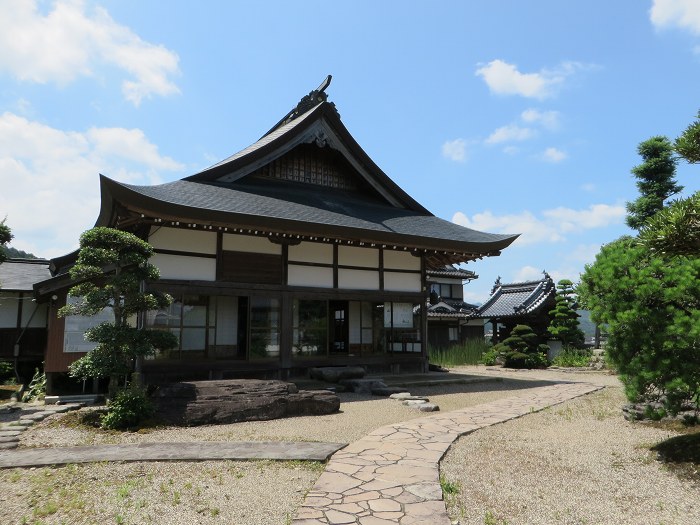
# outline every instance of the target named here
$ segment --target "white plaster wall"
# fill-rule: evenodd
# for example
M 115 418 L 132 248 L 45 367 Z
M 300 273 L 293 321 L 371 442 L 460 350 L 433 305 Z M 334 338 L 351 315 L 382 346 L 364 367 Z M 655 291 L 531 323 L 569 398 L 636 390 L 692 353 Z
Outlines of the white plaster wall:
M 273 254 L 279 255 L 282 251 L 281 245 L 272 243 L 268 238 L 242 235 L 228 234 L 224 234 L 222 244 L 223 250 L 254 253 Z
M 0 328 L 16 328 L 17 322 L 18 294 L 5 292 L 7 293 L 0 293 Z
M 344 289 L 379 290 L 379 272 L 377 271 L 353 270 L 340 268 L 338 272 L 338 288 Z
M 195 253 L 216 254 L 216 233 L 214 232 L 189 230 L 177 228 L 159 227 L 152 227 L 148 242 L 156 249 L 162 249 L 182 251 Z
M 163 279 L 176 279 L 191 280 L 216 281 L 216 259 L 212 258 L 193 257 L 164 254 L 155 254 L 150 260 L 160 271 L 160 277 Z
M 412 255 L 408 252 L 389 250 L 384 249 L 384 269 L 394 269 L 415 270 L 420 271 L 421 263 L 421 259 Z
M 288 284 L 292 286 L 304 286 L 326 288 L 333 288 L 333 272 L 332 268 L 314 267 L 288 264 Z
M 22 327 L 37 328 L 44 328 L 47 326 L 48 306 L 46 303 L 42 304 L 38 304 L 25 296 L 23 301 L 22 322 Z
M 378 268 L 379 264 L 379 249 L 374 249 L 340 245 L 338 251 L 338 261 L 339 265 L 368 267 L 373 268 Z
M 288 257 L 290 261 L 305 262 L 328 264 L 333 264 L 333 245 L 329 244 L 308 242 L 302 242 L 298 245 L 289 246 Z
M 421 292 L 421 273 L 400 273 L 385 271 L 384 274 L 384 289 L 390 291 Z

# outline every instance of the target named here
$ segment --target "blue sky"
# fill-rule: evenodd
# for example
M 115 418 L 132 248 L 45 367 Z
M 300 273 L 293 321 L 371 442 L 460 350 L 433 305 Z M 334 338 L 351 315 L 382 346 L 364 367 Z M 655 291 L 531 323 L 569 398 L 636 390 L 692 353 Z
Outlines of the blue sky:
M 99 209 L 98 173 L 134 184 L 151 184 L 183 178 L 253 143 L 329 73 L 334 77 L 328 92 L 347 127 L 369 155 L 397 183 L 439 217 L 485 231 L 522 234 L 521 239 L 499 256 L 467 265 L 481 277 L 465 287 L 467 300 L 485 301 L 497 275 L 507 282 L 537 278 L 542 270 L 574 281 L 602 244 L 625 234 L 624 203 L 637 197 L 630 169 L 639 163 L 636 144 L 654 135 L 678 136 L 700 110 L 700 0 L 474 1 L 210 1 L 168 0 L 53 1 L 3 0 L 0 4 L 0 218 L 5 216 L 16 237 L 11 246 L 45 257 L 59 256 L 77 247 L 78 234 L 94 225 Z M 677 177 L 688 193 L 700 189 L 698 168 L 680 165 Z

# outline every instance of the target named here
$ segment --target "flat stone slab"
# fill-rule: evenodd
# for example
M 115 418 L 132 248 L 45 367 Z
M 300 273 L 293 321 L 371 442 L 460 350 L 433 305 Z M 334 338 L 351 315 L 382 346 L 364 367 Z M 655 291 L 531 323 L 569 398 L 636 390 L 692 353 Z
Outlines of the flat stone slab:
M 309 369 L 309 375 L 312 379 L 316 379 L 327 382 L 333 383 L 337 383 L 342 380 L 347 379 L 353 379 L 362 378 L 366 375 L 366 371 L 364 368 L 355 366 L 339 366 L 337 367 L 317 367 Z
M 341 443 L 301 442 L 264 442 L 217 442 L 149 443 L 70 447 L 38 448 L 19 449 L 7 452 L 0 452 L 0 468 L 31 467 L 54 465 L 108 461 L 123 461 L 127 462 L 148 461 L 177 461 L 232 460 L 250 460 L 255 459 L 324 461 L 346 445 Z

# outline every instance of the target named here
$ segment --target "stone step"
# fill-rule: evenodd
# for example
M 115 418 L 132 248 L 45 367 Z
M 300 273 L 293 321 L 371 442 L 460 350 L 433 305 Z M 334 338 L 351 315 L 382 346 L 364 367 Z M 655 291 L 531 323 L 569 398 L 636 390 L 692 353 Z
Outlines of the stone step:
M 9 443 L 18 442 L 19 440 L 19 436 L 0 436 L 0 443 Z
M 98 404 L 104 401 L 104 396 L 102 395 L 84 394 L 86 395 L 72 395 L 50 396 L 46 396 L 44 400 L 46 405 L 55 405 L 78 404 L 89 405 Z
M 9 443 L 0 443 L 0 450 L 9 450 L 17 448 L 19 443 L 17 442 L 11 442 Z

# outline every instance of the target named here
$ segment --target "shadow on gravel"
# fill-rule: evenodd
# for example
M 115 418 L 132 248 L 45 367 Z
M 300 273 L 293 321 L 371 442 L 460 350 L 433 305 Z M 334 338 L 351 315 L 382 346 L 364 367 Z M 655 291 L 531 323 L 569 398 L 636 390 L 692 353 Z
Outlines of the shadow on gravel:
M 651 450 L 657 452 L 658 456 L 658 460 L 667 465 L 670 470 L 680 477 L 700 484 L 700 427 L 696 427 L 686 434 L 674 437 L 664 441 L 652 447 Z
M 550 386 L 558 383 L 558 381 L 536 380 L 523 380 L 497 377 L 491 378 L 478 376 L 481 381 L 470 383 L 450 383 L 426 385 L 406 385 L 405 389 L 413 395 L 424 396 L 428 397 L 437 395 L 456 394 L 522 390 Z M 387 398 L 364 394 L 346 393 L 338 393 L 341 400 L 341 412 L 343 403 L 349 403 L 357 401 L 378 400 Z M 385 379 L 389 387 L 395 384 L 388 375 Z

